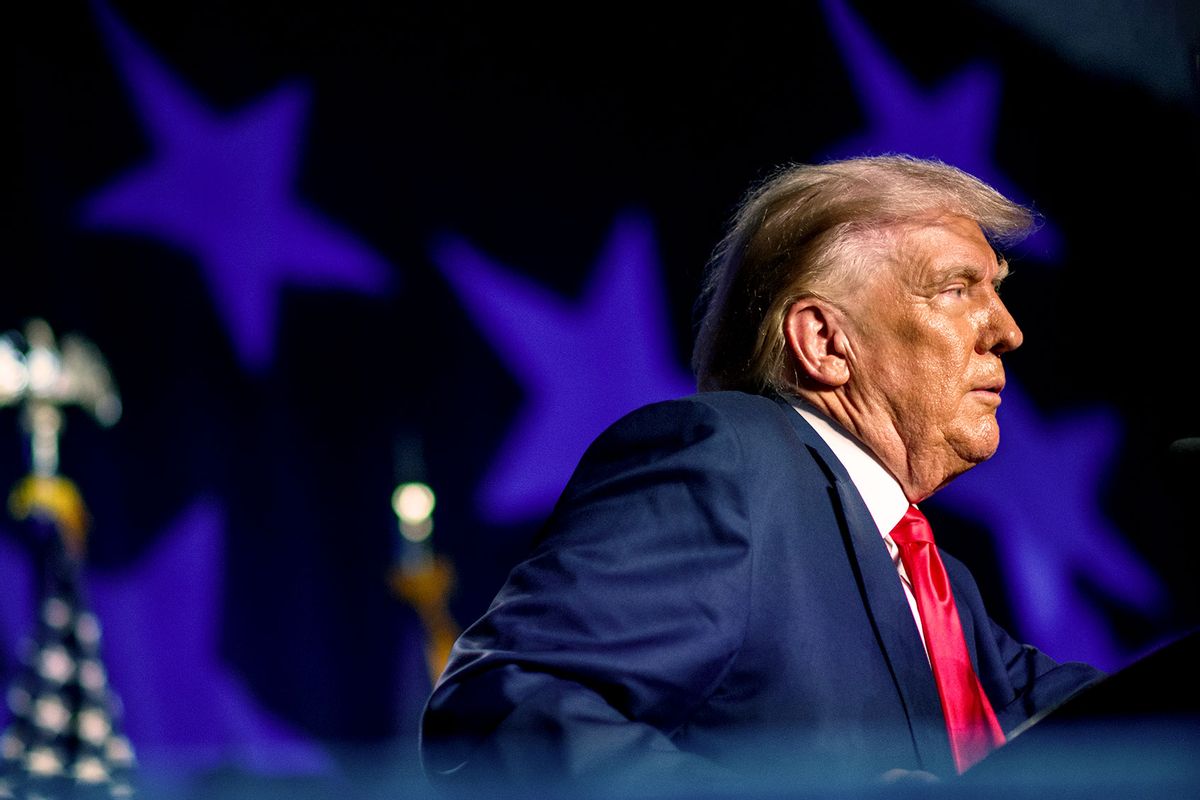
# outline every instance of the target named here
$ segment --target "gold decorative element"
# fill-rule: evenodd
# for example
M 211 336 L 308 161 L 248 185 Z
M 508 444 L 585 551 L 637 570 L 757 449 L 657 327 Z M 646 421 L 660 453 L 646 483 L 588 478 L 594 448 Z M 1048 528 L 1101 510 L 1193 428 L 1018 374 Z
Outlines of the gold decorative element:
M 436 681 L 445 668 L 453 645 L 460 632 L 458 626 L 449 610 L 447 602 L 456 582 L 455 570 L 449 559 L 439 555 L 415 563 L 396 565 L 390 571 L 389 582 L 394 593 L 413 607 L 421 620 L 426 633 L 426 660 L 431 680 Z
M 10 512 L 15 519 L 22 521 L 32 516 L 45 519 L 56 527 L 70 555 L 77 559 L 82 558 L 85 550 L 87 533 L 90 526 L 90 517 L 81 495 L 74 483 L 61 476 L 51 476 L 29 475 L 18 483 L 9 496 L 8 503 Z

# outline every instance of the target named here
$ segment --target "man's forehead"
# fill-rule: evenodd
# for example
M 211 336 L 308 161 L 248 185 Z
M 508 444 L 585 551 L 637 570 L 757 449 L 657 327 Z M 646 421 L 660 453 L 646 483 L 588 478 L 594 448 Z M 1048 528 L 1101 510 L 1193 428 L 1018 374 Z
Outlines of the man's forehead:
M 923 273 L 951 273 L 983 270 L 995 273 L 995 279 L 1003 279 L 1008 273 L 1007 262 L 989 243 L 978 223 L 966 217 L 946 215 L 935 219 L 905 223 L 894 239 L 897 262 L 907 264 Z

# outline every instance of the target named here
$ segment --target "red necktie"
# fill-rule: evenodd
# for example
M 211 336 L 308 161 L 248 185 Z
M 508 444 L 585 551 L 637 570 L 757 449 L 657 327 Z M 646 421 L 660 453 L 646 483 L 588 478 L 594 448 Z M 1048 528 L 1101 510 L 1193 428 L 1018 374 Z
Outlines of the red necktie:
M 986 755 L 990 750 L 1003 744 L 1005 738 L 970 661 L 960 620 L 947 574 L 936 548 L 928 521 L 916 507 L 911 506 L 890 534 L 899 547 L 901 559 L 912 585 L 924 631 L 924 637 L 943 709 L 951 750 L 960 774 Z

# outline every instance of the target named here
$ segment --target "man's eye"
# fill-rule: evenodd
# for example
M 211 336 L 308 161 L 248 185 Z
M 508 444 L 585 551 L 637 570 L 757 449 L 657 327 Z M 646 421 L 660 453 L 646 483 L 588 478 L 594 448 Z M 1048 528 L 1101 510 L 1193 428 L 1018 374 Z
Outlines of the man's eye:
M 968 289 L 963 285 L 954 285 L 943 290 L 943 294 L 951 296 L 951 297 L 960 298 L 966 297 Z

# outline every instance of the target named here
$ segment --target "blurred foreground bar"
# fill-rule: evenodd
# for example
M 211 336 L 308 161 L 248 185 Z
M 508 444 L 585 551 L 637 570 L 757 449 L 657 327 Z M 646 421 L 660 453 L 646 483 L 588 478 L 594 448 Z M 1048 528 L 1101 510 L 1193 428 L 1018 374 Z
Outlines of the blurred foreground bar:
M 746 742 L 747 781 L 733 793 L 724 788 L 699 793 L 649 785 L 615 790 L 598 783 L 581 792 L 578 787 L 507 786 L 499 776 L 477 792 L 456 797 L 545 800 L 591 798 L 595 800 L 696 800 L 818 800 L 859 798 L 945 800 L 980 798 L 1000 800 L 1183 800 L 1200 796 L 1200 632 L 1193 632 L 1087 689 L 1027 727 L 962 777 L 929 783 L 917 775 L 893 784 L 849 781 L 826 764 L 805 755 L 813 749 L 779 731 L 777 736 L 753 737 Z M 392 748 L 346 747 L 336 751 L 337 774 L 311 779 L 279 778 L 225 771 L 183 787 L 167 776 L 145 775 L 137 797 L 188 800 L 195 798 L 253 798 L 257 800 L 376 799 L 403 797 L 418 800 L 445 798 L 425 783 L 411 747 L 398 741 Z

